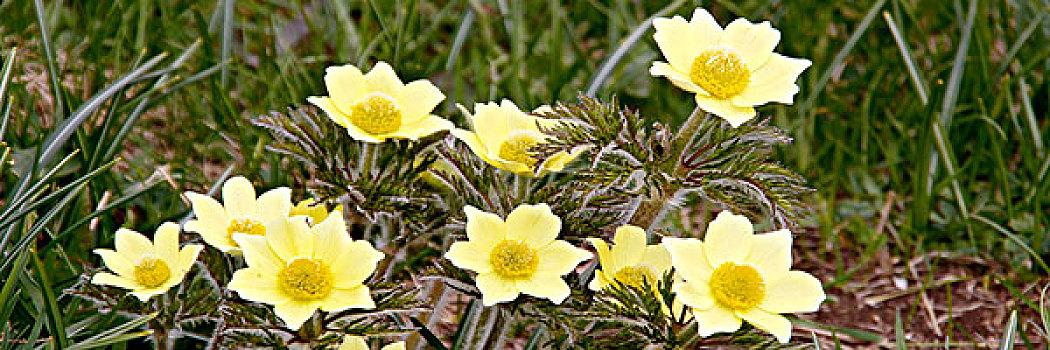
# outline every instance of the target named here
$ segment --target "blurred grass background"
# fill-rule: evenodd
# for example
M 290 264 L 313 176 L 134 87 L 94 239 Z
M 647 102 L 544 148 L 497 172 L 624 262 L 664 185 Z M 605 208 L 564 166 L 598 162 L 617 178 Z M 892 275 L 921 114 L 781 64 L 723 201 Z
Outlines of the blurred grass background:
M 91 248 L 112 245 L 113 231 L 122 226 L 149 233 L 162 222 L 184 218 L 189 208 L 178 195 L 185 190 L 206 190 L 229 173 L 241 174 L 266 186 L 291 185 L 297 180 L 281 170 L 282 158 L 264 150 L 266 139 L 247 119 L 265 112 L 304 103 L 307 96 L 324 94 L 324 67 L 351 63 L 368 70 L 378 59 L 390 63 L 405 81 L 428 77 L 449 96 L 437 112 L 465 126 L 454 106 L 509 98 L 525 108 L 574 99 L 581 93 L 612 97 L 663 123 L 678 125 L 695 106 L 689 95 L 647 73 L 652 60 L 661 59 L 648 19 L 656 13 L 690 15 L 696 6 L 706 7 L 724 25 L 736 17 L 770 21 L 783 33 L 777 52 L 812 60 L 814 65 L 801 76 L 795 105 L 759 108 L 797 140 L 779 151 L 785 163 L 805 175 L 818 190 L 813 196 L 812 234 L 833 244 L 819 253 L 837 265 L 836 276 L 823 276 L 826 283 L 845 283 L 855 270 L 856 261 L 844 261 L 843 251 L 860 251 L 861 263 L 881 251 L 906 260 L 936 250 L 983 257 L 1010 266 L 1011 278 L 1026 282 L 1046 274 L 1050 250 L 1047 228 L 1050 182 L 1050 153 L 1047 149 L 1050 51 L 1050 2 L 1045 0 L 713 1 L 512 1 L 508 0 L 214 1 L 143 0 L 75 1 L 10 0 L 0 4 L 0 180 L 1 321 L 18 340 L 52 333 L 56 342 L 86 339 L 104 326 L 82 327 L 91 317 L 98 325 L 117 324 L 119 320 L 94 316 L 83 302 L 61 294 L 87 266 L 101 265 Z

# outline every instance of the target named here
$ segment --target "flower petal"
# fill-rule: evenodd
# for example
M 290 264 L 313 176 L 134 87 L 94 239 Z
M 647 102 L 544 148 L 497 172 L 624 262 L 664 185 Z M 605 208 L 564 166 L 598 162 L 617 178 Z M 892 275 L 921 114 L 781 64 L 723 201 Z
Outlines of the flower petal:
M 138 232 L 120 227 L 115 234 L 115 248 L 118 253 L 127 257 L 134 263 L 144 255 L 155 255 L 154 246 L 148 239 Z
M 445 256 L 453 265 L 463 269 L 467 269 L 484 274 L 492 271 L 490 260 L 491 248 L 486 249 L 479 243 L 471 241 L 464 242 L 460 241 L 452 244 Z
M 466 228 L 466 233 L 469 241 L 479 244 L 478 248 L 482 251 L 490 251 L 498 244 L 506 239 L 506 225 L 503 219 L 495 214 L 482 211 L 470 205 L 464 207 L 464 211 L 467 219 Z
M 677 281 L 672 285 L 672 290 L 677 296 L 679 300 L 686 305 L 694 309 L 705 310 L 713 307 L 715 303 L 709 287 L 706 283 L 698 283 L 682 281 Z
M 104 264 L 112 271 L 121 276 L 128 278 L 134 278 L 134 271 L 135 265 L 140 257 L 135 257 L 136 260 L 132 260 L 128 257 L 108 249 L 95 249 L 93 252 L 99 255 L 102 259 Z
M 513 281 L 503 279 L 492 273 L 486 273 L 476 275 L 476 281 L 477 287 L 483 296 L 483 305 L 488 306 L 492 306 L 498 303 L 511 301 L 515 299 L 519 294 L 517 287 Z
M 348 135 L 352 138 L 358 141 L 373 143 L 382 143 L 390 135 L 374 135 L 370 133 L 364 131 L 355 125 L 347 121 L 344 126 L 347 131 Z
M 398 100 L 402 89 L 404 85 L 390 65 L 380 60 L 368 73 L 364 75 L 366 85 L 369 92 L 382 92 Z
M 706 95 L 710 95 L 707 92 L 693 82 L 687 73 L 676 70 L 670 65 L 664 62 L 653 62 L 649 72 L 653 77 L 666 77 L 674 85 L 686 91 Z
M 333 211 L 333 214 L 318 222 L 315 222 L 311 229 L 315 237 L 315 244 L 312 257 L 324 261 L 333 262 L 345 256 L 353 242 L 348 232 L 342 213 L 339 211 Z
M 256 208 L 256 194 L 252 185 L 247 179 L 242 176 L 237 176 L 226 181 L 222 188 L 223 204 L 226 210 L 227 216 L 232 218 L 243 217 L 254 217 L 257 215 Z
M 331 293 L 323 302 L 321 309 L 327 312 L 336 312 L 351 308 L 366 309 L 375 309 L 376 305 L 371 297 L 369 287 L 360 284 L 355 287 L 347 289 L 338 288 L 334 289 Z
M 450 131 L 453 136 L 467 144 L 468 148 L 477 156 L 486 162 L 495 165 L 489 157 L 489 151 L 474 132 L 460 129 L 454 129 Z
M 282 319 L 288 327 L 294 330 L 298 330 L 306 320 L 310 318 L 319 307 L 321 303 L 320 301 L 300 301 L 290 300 L 281 304 L 275 305 L 274 310 L 278 317 Z
M 696 104 L 703 110 L 716 115 L 724 119 L 734 128 L 739 126 L 755 117 L 757 113 L 753 107 L 742 107 L 736 106 L 728 99 L 722 99 L 699 94 L 695 95 Z
M 671 269 L 672 264 L 670 255 L 666 247 L 659 245 L 647 245 L 643 258 L 639 264 L 650 267 L 658 274 L 657 278 L 662 278 L 667 271 Z
M 185 272 L 190 270 L 195 263 L 200 253 L 204 247 L 203 245 L 195 244 L 189 244 L 184 246 L 179 253 L 179 265 L 181 270 Z
M 341 288 L 349 288 L 355 286 L 364 282 L 369 276 L 373 274 L 377 266 L 378 262 L 384 258 L 384 254 L 373 248 L 370 242 L 363 240 L 356 240 L 351 243 L 341 257 L 332 263 L 333 274 L 335 279 L 335 286 Z
M 364 338 L 360 336 L 353 336 L 345 335 L 342 344 L 336 350 L 369 350 L 366 342 Z
M 728 211 L 722 211 L 708 225 L 704 241 L 705 252 L 711 267 L 716 268 L 727 262 L 743 263 L 752 250 L 753 226 L 746 216 L 736 215 Z M 674 258 L 674 252 L 671 257 Z
M 170 287 L 169 287 L 144 289 L 134 290 L 129 293 L 136 297 L 141 300 L 139 301 L 146 302 L 150 298 L 155 295 L 164 294 Z
M 591 290 L 595 291 L 599 291 L 605 288 L 610 284 L 612 279 L 607 276 L 602 270 L 594 270 L 594 276 L 588 286 Z
M 289 218 L 287 216 L 274 218 L 266 223 L 267 233 L 265 237 L 272 251 L 284 261 L 289 261 L 298 257 L 309 257 L 313 256 L 314 250 L 314 244 L 317 234 L 313 231 L 307 223 L 305 217 L 300 216 Z
M 668 250 L 672 264 L 677 272 L 686 280 L 693 283 L 705 283 L 709 280 L 713 270 L 706 253 L 705 244 L 698 239 L 690 238 L 686 239 L 680 238 L 667 237 L 663 239 L 662 245 Z
M 568 285 L 560 276 L 556 275 L 534 274 L 531 279 L 516 280 L 517 289 L 522 293 L 541 298 L 545 298 L 551 300 L 554 304 L 559 304 L 570 295 L 571 291 Z
M 166 222 L 156 230 L 154 238 L 154 249 L 157 256 L 168 264 L 171 268 L 176 269 L 180 268 L 179 261 L 179 224 L 171 222 Z
M 429 116 L 436 106 L 445 99 L 445 95 L 433 84 L 429 80 L 421 79 L 412 82 L 406 85 L 401 91 L 398 101 L 399 106 L 402 112 L 402 123 L 407 124 L 414 124 Z
M 142 288 L 136 281 L 126 278 L 104 272 L 100 272 L 95 274 L 92 278 L 91 283 L 98 285 L 106 285 L 118 287 L 131 290 Z
M 619 270 L 620 266 L 616 266 L 612 258 L 611 251 L 605 241 L 599 238 L 587 238 L 586 240 L 594 246 L 599 259 L 600 266 L 602 270 L 611 271 L 615 271 Z
M 404 341 L 400 341 L 400 342 L 393 343 L 382 347 L 380 350 L 405 350 L 406 346 Z
M 764 310 L 775 313 L 785 313 L 814 312 L 818 310 L 820 305 L 826 298 L 821 281 L 809 274 L 801 271 L 790 271 L 778 280 L 767 281 L 767 288 L 766 297 L 758 307 Z
M 307 98 L 307 101 L 321 109 L 332 121 L 341 126 L 346 127 L 349 123 L 347 114 L 339 109 L 332 100 L 331 98 L 327 97 L 312 96 Z
M 787 104 L 792 104 L 795 95 L 800 91 L 795 83 L 802 72 L 812 64 L 809 60 L 792 58 L 773 53 L 765 64 L 752 73 L 750 82 L 747 88 L 737 96 L 732 97 L 732 104 L 738 106 L 756 106 L 771 102 L 775 102 Z
M 274 305 L 283 303 L 290 299 L 290 297 L 281 292 L 275 275 L 268 271 L 254 267 L 249 267 L 235 271 L 230 282 L 228 283 L 227 288 L 236 292 L 241 298 L 246 300 Z
M 391 135 L 397 137 L 406 138 L 414 140 L 445 130 L 450 130 L 455 127 L 453 123 L 443 118 L 433 115 L 428 114 L 412 124 L 404 125 Z
M 278 187 L 270 190 L 260 195 L 257 201 L 257 211 L 262 218 L 288 217 L 292 206 L 291 201 L 291 189 L 284 187 Z
M 195 232 L 200 234 L 207 243 L 217 247 L 221 246 L 228 247 L 232 246 L 232 242 L 228 240 L 227 229 L 230 221 L 225 210 L 219 202 L 212 198 L 204 195 L 192 192 L 186 192 L 185 195 L 190 201 L 196 220 L 190 221 L 186 223 L 184 229 L 189 232 Z
M 236 233 L 233 238 L 241 248 L 246 262 L 249 267 L 259 269 L 266 272 L 268 274 L 276 276 L 286 263 L 271 248 L 266 237 L 257 236 L 240 233 Z
M 744 311 L 738 311 L 736 314 L 757 328 L 768 332 L 774 335 L 781 343 L 785 344 L 789 342 L 791 335 L 791 323 L 784 317 L 780 315 L 756 308 Z
M 498 105 L 492 102 L 483 104 L 475 104 L 475 113 L 470 117 L 473 129 L 477 137 L 489 152 L 490 158 L 498 152 L 500 145 L 507 136 L 517 128 L 512 127 L 513 122 L 512 119 L 515 114 L 513 110 L 509 111 L 505 110 Z
M 593 257 L 592 253 L 576 247 L 565 241 L 555 240 L 537 251 L 539 261 L 537 267 L 536 274 L 552 275 L 559 276 L 564 275 L 574 270 L 580 263 Z
M 697 333 L 703 337 L 707 337 L 716 333 L 725 332 L 733 332 L 740 328 L 742 324 L 742 320 L 731 311 L 723 308 L 716 305 L 708 309 L 701 309 L 693 308 L 692 312 L 697 321 L 698 328 Z
M 743 18 L 739 18 L 728 24 L 719 44 L 731 47 L 739 53 L 740 57 L 752 72 L 766 63 L 780 39 L 781 33 L 776 29 L 772 28 L 769 22 L 754 24 Z
M 680 71 L 689 72 L 691 68 L 693 59 L 703 51 L 717 44 L 722 35 L 722 29 L 708 11 L 701 8 L 696 8 L 689 23 L 684 18 L 677 16 L 670 19 L 664 18 L 658 18 L 653 21 L 653 25 L 656 30 L 654 37 L 661 51 L 672 67 Z
M 358 68 L 352 65 L 343 65 L 345 66 L 327 67 L 324 79 L 332 104 L 342 111 L 350 111 L 355 103 L 357 103 L 366 92 L 366 88 L 363 74 Z
M 524 242 L 535 249 L 539 249 L 554 241 L 561 229 L 561 219 L 553 213 L 548 205 L 544 203 L 533 205 L 523 204 L 514 209 L 507 217 L 506 222 L 506 238 Z
M 614 243 L 611 250 L 613 262 L 620 268 L 630 266 L 635 266 L 639 264 L 644 256 L 647 242 L 647 236 L 645 230 L 639 227 L 631 225 L 623 225 L 616 229 L 614 237 Z
M 751 252 L 746 261 L 760 271 L 764 278 L 771 281 L 779 278 L 789 270 L 791 265 L 791 244 L 792 240 L 790 231 L 786 230 L 779 230 L 763 234 L 757 234 L 753 236 Z

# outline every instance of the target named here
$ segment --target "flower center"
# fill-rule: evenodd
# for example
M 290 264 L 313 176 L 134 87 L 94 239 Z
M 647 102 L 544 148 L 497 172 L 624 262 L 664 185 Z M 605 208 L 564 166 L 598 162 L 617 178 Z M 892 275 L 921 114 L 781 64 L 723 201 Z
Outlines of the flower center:
M 766 288 L 763 278 L 755 268 L 745 265 L 737 265 L 727 261 L 714 270 L 709 283 L 710 289 L 716 301 L 727 308 L 735 310 L 746 310 L 757 306 L 765 298 Z
M 394 99 L 385 93 L 374 92 L 366 95 L 357 103 L 352 107 L 349 115 L 349 119 L 351 123 L 367 133 L 374 135 L 383 135 L 392 133 L 396 131 L 400 128 L 402 121 L 402 117 L 401 110 Z
M 317 261 L 307 258 L 295 258 L 289 262 L 278 274 L 278 286 L 281 291 L 297 300 L 317 300 L 322 299 L 330 293 L 333 287 L 333 277 L 329 269 Z
M 171 270 L 165 261 L 148 255 L 141 259 L 134 269 L 134 275 L 137 282 L 142 285 L 148 288 L 152 288 L 160 286 L 170 278 L 171 274 Z
M 732 97 L 744 91 L 750 82 L 750 71 L 737 54 L 727 49 L 723 48 L 704 51 L 693 60 L 690 73 L 691 80 L 700 87 L 715 97 L 724 99 Z
M 539 259 L 536 251 L 524 243 L 512 240 L 505 240 L 494 247 L 493 251 L 491 252 L 490 259 L 494 272 L 501 277 L 508 279 L 512 279 L 525 278 L 531 276 L 536 270 L 538 265 Z
M 647 281 L 651 285 L 655 286 L 656 277 L 648 267 L 640 266 L 630 266 L 626 267 L 623 267 L 614 274 L 613 278 L 623 284 L 631 286 L 636 288 L 640 288 L 644 285 L 643 281 Z
M 518 132 L 510 136 L 501 143 L 498 152 L 498 157 L 504 160 L 524 164 L 533 168 L 538 160 L 530 154 L 529 150 L 534 147 L 542 141 L 540 136 L 530 132 Z
M 227 229 L 228 240 L 233 243 L 233 237 L 234 233 L 242 233 L 252 235 L 264 236 L 266 233 L 266 228 L 262 223 L 257 220 L 249 218 L 245 218 L 241 219 L 232 219 Z

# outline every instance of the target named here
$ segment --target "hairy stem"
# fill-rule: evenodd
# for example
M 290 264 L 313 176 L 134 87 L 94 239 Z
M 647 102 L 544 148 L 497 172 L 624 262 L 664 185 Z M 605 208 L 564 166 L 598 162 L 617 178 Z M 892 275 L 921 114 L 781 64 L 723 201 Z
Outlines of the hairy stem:
M 679 130 L 672 141 L 671 149 L 671 153 L 677 155 L 681 154 L 692 140 L 701 124 L 708 116 L 699 106 L 697 106 Z M 676 157 L 674 161 L 678 161 L 680 157 Z

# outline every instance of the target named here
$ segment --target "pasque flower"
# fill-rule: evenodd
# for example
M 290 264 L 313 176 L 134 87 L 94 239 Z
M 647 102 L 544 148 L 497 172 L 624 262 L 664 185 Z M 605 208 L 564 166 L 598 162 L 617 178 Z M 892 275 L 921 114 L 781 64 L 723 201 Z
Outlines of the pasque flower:
M 539 125 L 550 128 L 557 125 L 563 121 L 542 118 L 522 111 L 512 101 L 504 100 L 500 103 L 475 104 L 475 112 L 472 116 L 464 107 L 460 107 L 471 122 L 474 131 L 458 129 L 452 130 L 453 135 L 467 144 L 475 154 L 486 162 L 498 168 L 526 176 L 532 176 L 539 167 L 540 174 L 552 171 L 560 171 L 577 156 L 579 152 L 572 154 L 565 152 L 556 153 L 541 163 L 529 150 L 546 140 L 548 136 L 540 132 Z
M 681 301 L 690 308 L 698 324 L 698 333 L 703 337 L 719 332 L 731 332 L 737 330 L 744 319 L 756 327 L 771 333 L 781 342 L 786 343 L 791 335 L 791 323 L 779 313 L 814 312 L 826 298 L 821 282 L 808 273 L 790 270 L 791 260 L 791 236 L 789 231 L 781 230 L 754 235 L 752 224 L 746 217 L 723 211 L 709 225 L 703 242 L 697 239 L 665 238 L 662 244 L 669 250 L 673 267 L 685 279 L 672 287 Z
M 343 343 L 339 346 L 337 350 L 369 350 L 368 346 L 364 338 L 360 336 L 345 336 Z M 389 344 L 382 347 L 381 350 L 406 350 L 405 343 L 402 341 Z
M 670 255 L 663 245 L 646 245 L 646 231 L 638 226 L 624 225 L 616 229 L 611 249 L 603 240 L 596 238 L 586 239 L 595 246 L 601 268 L 595 271 L 595 275 L 588 287 L 596 291 L 609 287 L 615 281 L 627 285 L 638 287 L 643 285 L 643 280 L 655 289 L 656 284 L 671 268 Z
M 524 203 L 512 211 L 505 221 L 495 214 L 483 212 L 471 206 L 464 207 L 467 218 L 466 230 L 468 241 L 455 242 L 445 255 L 455 266 L 477 272 L 476 283 L 483 296 L 483 304 L 489 306 L 512 300 L 522 293 L 560 303 L 570 294 L 570 289 L 561 276 L 569 273 L 581 262 L 592 258 L 591 253 L 556 238 L 561 229 L 561 221 L 546 204 L 529 205 Z
M 780 32 L 765 22 L 754 24 L 742 18 L 736 19 L 723 29 L 706 10 L 698 8 L 694 11 L 690 22 L 679 16 L 672 18 L 656 18 L 653 23 L 656 30 L 654 37 L 667 62 L 654 62 L 650 70 L 651 75 L 665 77 L 678 87 L 695 94 L 695 100 L 700 108 L 723 118 L 735 127 L 753 118 L 756 114 L 754 107 L 771 102 L 791 104 L 794 96 L 800 89 L 794 84 L 801 72 L 812 64 L 809 60 L 786 57 L 772 51 L 781 38 Z
M 351 240 L 341 213 L 336 210 L 322 222 L 309 226 L 303 216 L 275 218 L 268 226 L 271 230 L 264 236 L 236 233 L 234 239 L 242 249 L 248 267 L 235 272 L 228 287 L 247 300 L 273 305 L 276 313 L 290 328 L 297 329 L 318 309 L 330 312 L 336 312 L 351 308 L 371 309 L 375 307 L 368 287 L 362 284 L 373 272 L 384 255 L 365 240 Z
M 306 199 L 299 202 L 291 208 L 288 215 L 291 217 L 300 215 L 308 217 L 310 224 L 315 224 L 321 222 L 327 218 L 331 214 L 324 203 L 319 203 L 314 199 Z M 342 205 L 336 205 L 332 210 L 332 212 L 342 212 Z
M 115 242 L 116 250 L 104 249 L 94 249 L 95 253 L 101 256 L 106 266 L 116 274 L 101 272 L 94 275 L 91 282 L 95 284 L 114 286 L 130 290 L 131 294 L 143 301 L 148 300 L 151 296 L 161 294 L 182 281 L 186 273 L 193 265 L 204 246 L 197 244 L 188 244 L 180 250 L 178 241 L 179 229 L 178 224 L 169 222 L 161 225 L 155 233 L 154 242 L 150 241 L 140 233 L 123 228 L 116 231 Z
M 356 66 L 348 65 L 327 68 L 324 80 L 330 96 L 309 97 L 307 101 L 320 108 L 336 123 L 346 128 L 351 137 L 360 141 L 376 143 L 382 142 L 389 138 L 418 139 L 436 132 L 453 128 L 453 124 L 449 121 L 431 114 L 432 110 L 446 97 L 429 80 L 421 79 L 404 85 L 388 63 L 378 62 L 369 73 L 363 74 Z
M 266 221 L 272 218 L 288 217 L 291 206 L 291 190 L 285 187 L 275 188 L 257 197 L 252 185 L 245 177 L 237 176 L 226 181 L 222 188 L 223 204 L 208 196 L 193 192 L 186 192 L 186 196 L 190 200 L 196 219 L 185 223 L 185 231 L 200 233 L 206 243 L 224 252 L 239 251 L 240 247 L 233 239 L 233 234 L 240 233 L 263 236 L 267 233 Z

